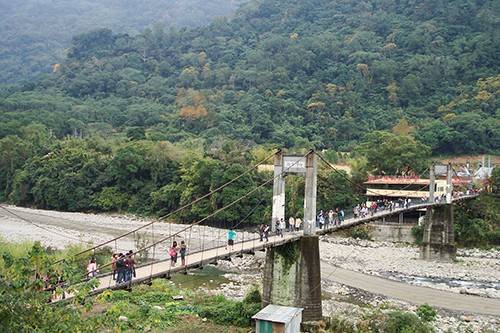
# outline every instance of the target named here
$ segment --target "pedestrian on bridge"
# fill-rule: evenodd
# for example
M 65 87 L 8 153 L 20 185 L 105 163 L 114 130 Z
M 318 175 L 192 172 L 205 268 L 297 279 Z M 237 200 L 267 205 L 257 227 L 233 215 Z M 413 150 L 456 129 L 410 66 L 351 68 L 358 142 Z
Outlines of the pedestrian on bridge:
M 187 250 L 187 246 L 185 242 L 183 241 L 181 241 L 180 248 L 179 252 L 181 256 L 181 262 L 182 266 L 186 266 L 186 259 L 185 261 Z
M 264 230 L 264 237 L 266 241 L 266 244 L 269 240 L 270 225 L 269 227 L 269 225 L 265 225 Z
M 298 231 L 300 230 L 302 223 L 302 219 L 299 217 L 298 216 L 295 220 L 295 230 Z
M 99 272 L 98 266 L 95 258 L 92 258 L 89 262 L 87 266 L 87 272 L 88 278 L 92 278 L 96 277 Z
M 229 246 L 230 250 L 231 252 L 234 248 L 234 243 L 236 239 L 237 235 L 237 233 L 231 228 L 230 228 L 227 234 L 227 243 L 226 250 L 227 250 Z
M 126 273 L 126 277 L 125 281 L 128 282 L 132 280 L 132 277 L 136 277 L 136 273 L 135 268 L 136 264 L 134 254 L 132 250 L 131 250 L 127 253 L 126 264 L 126 269 L 127 267 Z
M 259 227 L 259 232 L 260 242 L 263 242 L 264 234 L 265 226 L 266 228 L 265 224 L 261 224 Z
M 343 222 L 345 218 L 345 213 L 343 209 L 340 209 L 339 213 L 338 214 L 339 226 L 342 222 L 343 224 Z
M 117 273 L 116 263 L 118 259 L 118 254 L 114 253 L 113 253 L 111 262 L 112 274 L 112 279 L 115 280 L 116 280 L 116 271 Z
M 176 241 L 173 241 L 172 245 L 169 249 L 169 255 L 171 259 L 171 266 L 174 268 L 177 262 L 178 252 L 179 250 L 178 245 Z
M 282 231 L 283 225 L 283 220 L 282 218 L 280 223 L 280 220 L 276 220 L 276 235 L 281 237 L 282 239 L 283 237 L 283 229 Z
M 116 283 L 119 284 L 123 283 L 125 280 L 125 275 L 126 267 L 125 258 L 122 252 L 118 256 L 116 263 L 117 277 Z
M 289 217 L 288 227 L 288 231 L 294 231 L 295 227 L 295 218 L 293 217 Z

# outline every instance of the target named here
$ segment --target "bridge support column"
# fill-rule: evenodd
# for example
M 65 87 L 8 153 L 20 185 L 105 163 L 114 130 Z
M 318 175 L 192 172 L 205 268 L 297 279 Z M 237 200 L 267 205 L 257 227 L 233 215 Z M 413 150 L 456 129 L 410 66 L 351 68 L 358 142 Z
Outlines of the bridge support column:
M 267 249 L 263 280 L 263 305 L 274 304 L 288 306 L 300 307 L 304 309 L 302 316 L 304 321 L 316 321 L 322 319 L 321 284 L 320 258 L 319 255 L 319 240 L 318 236 L 303 236 L 299 240 Z
M 445 204 L 447 205 L 434 206 L 428 207 L 425 217 L 424 224 L 423 244 L 421 245 L 420 258 L 426 260 L 451 261 L 455 259 L 456 253 L 456 248 L 454 239 L 453 220 L 453 204 Z
M 274 161 L 274 172 L 273 195 L 272 214 L 271 231 L 274 232 L 276 231 L 276 222 L 279 221 L 284 220 L 285 216 L 285 180 L 283 177 L 283 153 L 280 151 L 275 154 Z

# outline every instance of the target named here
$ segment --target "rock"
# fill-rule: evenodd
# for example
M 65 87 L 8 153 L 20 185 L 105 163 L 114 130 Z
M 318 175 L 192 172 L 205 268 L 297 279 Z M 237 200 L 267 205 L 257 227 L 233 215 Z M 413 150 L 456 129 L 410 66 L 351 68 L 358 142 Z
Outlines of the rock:
M 185 298 L 181 295 L 176 295 L 171 297 L 173 298 L 171 299 L 176 300 L 182 300 Z
M 156 305 L 152 307 L 154 308 L 153 309 L 161 311 L 162 310 L 164 310 L 164 308 L 160 306 Z
M 204 322 L 208 321 L 207 320 L 207 318 L 205 317 L 201 320 Z
M 118 319 L 120 321 L 128 322 L 128 318 L 125 316 L 119 316 Z
M 474 320 L 475 319 L 471 316 L 461 315 L 460 318 L 461 321 L 470 322 Z

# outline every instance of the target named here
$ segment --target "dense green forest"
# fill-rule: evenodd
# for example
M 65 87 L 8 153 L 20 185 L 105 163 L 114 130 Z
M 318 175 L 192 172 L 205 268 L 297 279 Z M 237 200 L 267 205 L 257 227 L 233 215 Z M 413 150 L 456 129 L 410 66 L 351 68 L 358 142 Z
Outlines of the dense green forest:
M 0 198 L 17 204 L 64 210 L 124 211 L 160 215 L 207 192 L 235 176 L 272 148 L 283 147 L 299 152 L 312 148 L 352 152 L 353 182 L 361 184 L 367 173 L 399 173 L 410 166 L 416 171 L 425 170 L 432 154 L 447 154 L 497 152 L 500 146 L 499 87 L 499 42 L 494 23 L 498 21 L 498 4 L 491 1 L 390 1 L 262 0 L 245 3 L 232 19 L 219 19 L 205 27 L 166 31 L 158 25 L 134 36 L 101 28 L 75 36 L 66 58 L 53 72 L 21 85 L 4 86 L 0 93 Z M 321 196 L 320 207 L 346 207 L 359 200 L 360 190 L 338 174 L 324 172 L 320 177 Z M 264 180 L 266 174 L 252 173 L 247 178 L 178 218 L 187 222 L 205 216 Z M 271 195 L 263 191 L 234 207 L 217 220 L 233 223 L 250 213 L 249 222 L 258 222 L 270 212 L 258 199 Z M 300 214 L 300 180 L 290 180 L 296 185 L 290 192 L 289 212 Z
M 436 153 L 456 154 L 498 151 L 500 144 L 500 120 L 498 115 L 499 67 L 498 3 L 493 1 L 393 1 L 261 0 L 244 5 L 234 19 L 220 19 L 206 27 L 188 30 L 166 31 L 157 26 L 135 36 L 102 29 L 76 36 L 65 60 L 55 73 L 25 84 L 22 88 L 5 89 L 0 104 L 0 135 L 17 134 L 20 127 L 31 122 L 43 122 L 58 137 L 73 134 L 88 136 L 95 133 L 106 136 L 134 128 L 152 140 L 182 141 L 194 137 L 203 138 L 208 144 L 228 138 L 250 143 L 274 143 L 288 147 L 299 146 L 332 147 L 343 150 L 350 149 L 365 133 L 378 129 L 389 129 L 402 120 L 409 124 L 407 129 Z
M 214 18 L 231 15 L 241 0 L 141 0 L 137 1 L 109 0 L 0 0 L 0 82 L 17 82 L 28 79 L 41 72 L 49 72 L 52 65 L 63 60 L 65 51 L 69 47 L 71 39 L 74 35 L 98 28 L 110 28 L 117 32 L 128 33 L 134 35 L 155 24 L 161 24 L 167 27 L 194 27 L 206 24 Z

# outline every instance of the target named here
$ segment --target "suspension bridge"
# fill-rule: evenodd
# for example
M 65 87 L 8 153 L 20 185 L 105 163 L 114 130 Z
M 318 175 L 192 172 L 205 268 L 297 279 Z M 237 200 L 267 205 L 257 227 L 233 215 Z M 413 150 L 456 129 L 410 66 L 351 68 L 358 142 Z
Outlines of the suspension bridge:
M 183 266 L 178 263 L 173 266 L 170 259 L 166 257 L 162 259 L 142 265 L 136 268 L 136 275 L 129 283 L 117 284 L 111 273 L 103 275 L 98 278 L 98 287 L 92 292 L 96 294 L 100 293 L 107 289 L 119 289 L 131 284 L 146 283 L 150 282 L 153 278 L 169 278 L 171 274 L 182 272 L 195 268 L 199 268 L 209 264 L 216 264 L 218 260 L 228 260 L 233 256 L 238 256 L 244 254 L 253 254 L 258 251 L 296 241 L 303 235 L 304 231 L 283 231 L 283 237 L 276 235 L 269 236 L 267 242 L 264 238 L 261 242 L 260 236 L 255 233 L 241 233 L 239 241 L 236 241 L 233 247 L 227 247 L 226 242 L 225 233 L 222 233 L 222 238 L 210 241 L 211 244 L 205 248 L 202 247 L 194 251 L 190 251 L 186 256 L 186 265 Z M 380 220 L 385 217 L 427 208 L 432 207 L 445 205 L 447 203 L 429 203 L 415 202 L 408 207 L 396 208 L 391 211 L 387 210 L 383 210 L 365 217 L 354 218 L 348 218 L 344 220 L 342 224 L 318 229 L 316 233 L 322 235 L 374 221 Z M 478 195 L 474 194 L 453 198 L 453 202 L 474 198 Z M 197 237 L 198 239 L 203 238 L 203 234 Z M 200 229 L 202 233 L 204 229 Z M 163 255 L 165 256 L 166 250 Z
M 425 210 L 424 241 L 422 252 L 422 259 L 441 259 L 448 260 L 453 257 L 454 240 L 452 227 L 453 221 L 452 207 L 455 202 L 475 198 L 477 194 L 454 196 L 451 181 L 451 166 L 448 170 L 446 196 L 445 200 L 435 200 L 433 193 L 434 185 L 434 173 L 430 172 L 429 198 L 425 200 L 416 200 L 406 205 L 389 209 L 382 209 L 360 217 L 346 217 L 340 225 L 331 225 L 319 230 L 317 223 L 316 199 L 317 193 L 317 157 L 335 172 L 340 172 L 319 154 L 313 151 L 301 156 L 288 156 L 279 151 L 269 156 L 228 182 L 197 199 L 154 221 L 76 254 L 75 256 L 92 256 L 98 249 L 114 246 L 117 253 L 117 241 L 125 237 L 141 232 L 150 232 L 151 244 L 133 251 L 136 257 L 143 253 L 148 253 L 148 261 L 139 262 L 135 270 L 135 275 L 129 282 L 117 284 L 111 272 L 96 276 L 96 287 L 91 294 L 97 294 L 109 289 L 118 289 L 141 283 L 148 283 L 155 278 L 168 278 L 172 274 L 197 268 L 239 255 L 250 254 L 266 249 L 266 262 L 263 274 L 264 292 L 264 303 L 273 303 L 303 307 L 305 320 L 313 320 L 321 318 L 321 275 L 319 245 L 319 235 L 382 219 L 390 216 L 418 210 Z M 272 232 L 268 239 L 263 239 L 255 232 L 238 232 L 238 236 L 233 246 L 227 247 L 225 231 L 219 231 L 216 236 L 207 237 L 205 228 L 199 228 L 201 242 L 197 248 L 190 247 L 193 227 L 199 225 L 241 201 L 271 183 L 273 184 L 272 220 L 271 222 Z M 196 222 L 166 236 L 158 237 L 154 227 L 155 223 L 186 209 L 220 191 L 270 159 L 274 156 L 274 172 L 273 176 L 238 198 Z M 276 221 L 285 221 L 285 176 L 292 173 L 305 176 L 304 221 L 302 230 L 285 232 L 282 236 L 276 234 Z M 175 240 L 185 240 L 188 245 L 185 266 L 179 262 L 174 265 L 167 255 L 167 248 Z M 292 262 L 282 265 L 284 251 L 293 254 Z M 110 263 L 100 264 L 101 270 L 111 267 Z M 70 285 L 62 284 L 63 289 L 69 289 Z M 66 300 L 74 296 L 68 292 Z M 82 282 L 88 277 L 82 275 Z

